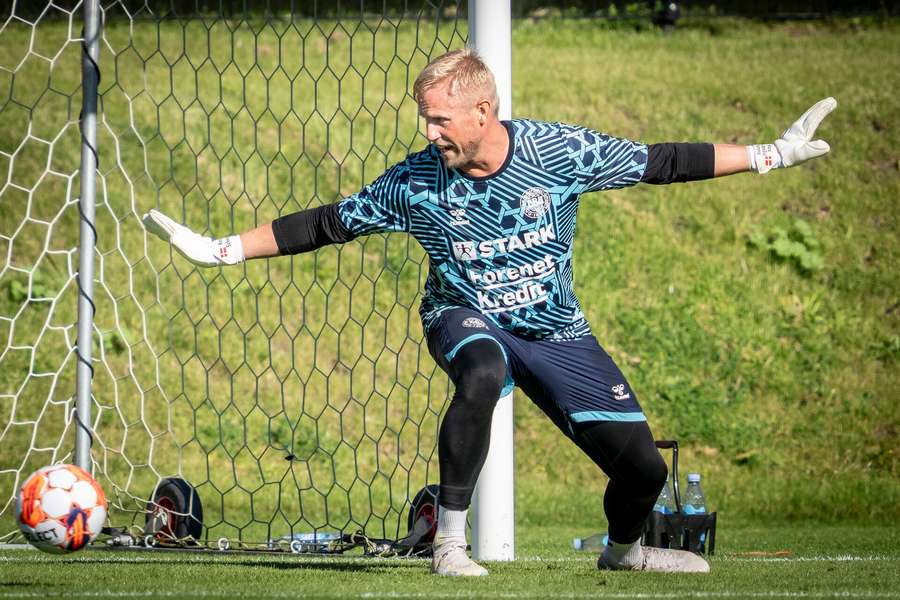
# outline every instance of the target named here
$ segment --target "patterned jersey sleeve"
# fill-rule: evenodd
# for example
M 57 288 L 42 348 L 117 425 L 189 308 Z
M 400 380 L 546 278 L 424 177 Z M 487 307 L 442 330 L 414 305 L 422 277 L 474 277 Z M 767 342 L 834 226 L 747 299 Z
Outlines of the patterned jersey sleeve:
M 563 125 L 561 130 L 575 174 L 582 187 L 581 192 L 588 192 L 627 187 L 636 184 L 640 181 L 647 163 L 647 145 L 622 138 L 617 138 L 582 127 Z
M 358 192 L 338 202 L 338 211 L 341 220 L 354 237 L 380 232 L 393 231 L 409 231 L 410 225 L 408 194 L 409 186 L 409 169 L 405 163 L 400 163 L 390 168 L 376 180 Z

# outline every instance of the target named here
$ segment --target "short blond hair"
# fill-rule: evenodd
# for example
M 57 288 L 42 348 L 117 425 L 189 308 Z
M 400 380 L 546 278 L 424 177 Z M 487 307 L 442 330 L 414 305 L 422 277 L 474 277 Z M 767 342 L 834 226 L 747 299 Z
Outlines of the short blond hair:
M 438 85 L 449 82 L 450 95 L 480 93 L 491 102 L 495 116 L 499 111 L 499 99 L 493 74 L 475 50 L 468 48 L 463 48 L 446 53 L 431 61 L 422 71 L 416 79 L 413 88 L 413 96 L 416 101 L 420 102 L 425 92 Z

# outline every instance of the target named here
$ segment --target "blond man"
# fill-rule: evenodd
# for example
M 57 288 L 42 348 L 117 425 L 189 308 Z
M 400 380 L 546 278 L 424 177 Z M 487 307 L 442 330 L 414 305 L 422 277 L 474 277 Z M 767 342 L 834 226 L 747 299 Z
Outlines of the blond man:
M 363 190 L 337 203 L 288 215 L 242 234 L 219 239 L 203 237 L 154 210 L 145 216 L 145 225 L 197 265 L 212 266 L 303 252 L 377 232 L 408 231 L 430 255 L 430 270 L 420 311 L 430 353 L 455 384 L 454 395 L 442 422 L 439 437 L 440 483 L 438 525 L 433 547 L 432 571 L 440 575 L 479 576 L 488 572 L 466 555 L 465 519 L 474 486 L 488 451 L 492 410 L 499 397 L 518 385 L 576 445 L 610 477 L 603 501 L 611 539 L 598 560 L 599 569 L 704 572 L 710 569 L 705 559 L 685 551 L 641 547 L 641 529 L 667 477 L 667 466 L 657 451 L 646 418 L 628 381 L 592 334 L 573 289 L 572 256 L 576 216 L 581 194 L 646 183 L 665 184 L 792 166 L 827 153 L 829 145 L 812 137 L 821 120 L 837 105 L 832 97 L 817 103 L 772 144 L 748 146 L 717 144 L 646 144 L 615 138 L 583 127 L 521 119 L 501 122 L 494 76 L 474 51 L 463 48 L 438 57 L 423 70 L 413 87 L 429 146 L 395 165 Z

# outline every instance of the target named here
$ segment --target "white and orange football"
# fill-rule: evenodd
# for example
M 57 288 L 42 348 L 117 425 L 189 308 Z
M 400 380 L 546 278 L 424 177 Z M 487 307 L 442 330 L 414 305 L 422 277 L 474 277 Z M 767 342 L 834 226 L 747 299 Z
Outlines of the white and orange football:
M 94 539 L 101 530 L 107 515 L 107 501 L 102 488 L 88 472 L 78 466 L 66 464 L 59 464 L 42 468 L 30 475 L 17 494 L 15 514 L 20 529 L 30 544 L 41 550 L 52 553 L 67 553 L 76 551 L 84 547 Z

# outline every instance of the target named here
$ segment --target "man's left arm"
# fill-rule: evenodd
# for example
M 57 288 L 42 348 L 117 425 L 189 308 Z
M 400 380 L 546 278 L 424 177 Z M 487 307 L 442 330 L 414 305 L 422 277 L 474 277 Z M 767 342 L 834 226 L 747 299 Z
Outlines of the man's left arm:
M 643 183 L 662 184 L 706 179 L 749 171 L 765 173 L 772 169 L 794 166 L 827 153 L 831 148 L 824 140 L 813 140 L 817 128 L 822 121 L 837 105 L 836 99 L 829 97 L 815 104 L 790 126 L 775 143 L 754 145 L 676 143 L 672 144 L 651 144 L 648 148 L 647 166 L 641 179 Z

